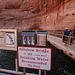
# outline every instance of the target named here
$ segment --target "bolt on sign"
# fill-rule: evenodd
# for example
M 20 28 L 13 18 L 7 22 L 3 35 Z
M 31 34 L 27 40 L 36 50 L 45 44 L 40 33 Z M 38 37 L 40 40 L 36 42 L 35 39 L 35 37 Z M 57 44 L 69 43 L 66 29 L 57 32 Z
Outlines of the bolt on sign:
M 42 47 L 30 47 L 22 46 L 18 46 L 18 59 L 19 67 L 28 68 L 35 69 L 39 69 L 37 70 L 41 69 L 40 70 L 50 71 L 51 69 L 51 58 L 52 50 L 50 48 Z
M 9 50 L 17 51 L 17 30 L 13 29 L 9 30 L 11 29 L 0 29 L 0 49 Z

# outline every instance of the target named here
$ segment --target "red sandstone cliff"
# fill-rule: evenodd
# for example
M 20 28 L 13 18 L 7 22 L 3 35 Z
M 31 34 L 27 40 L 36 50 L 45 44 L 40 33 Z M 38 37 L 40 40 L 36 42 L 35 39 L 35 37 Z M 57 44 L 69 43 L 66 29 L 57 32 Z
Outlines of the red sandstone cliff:
M 72 30 L 74 25 L 75 25 L 75 0 L 72 0 L 64 4 L 64 8 L 63 10 L 63 5 L 61 6 L 59 10 L 55 10 L 55 11 L 49 14 L 42 17 L 42 28 L 46 30 L 46 29 L 49 30 L 63 30 L 67 27 L 70 29 L 68 30 Z
M 12 29 L 10 28 L 21 30 L 35 30 L 33 29 L 40 30 L 64 30 L 65 27 L 67 27 L 71 30 L 73 26 L 74 24 L 75 26 L 75 0 L 64 0 L 64 3 L 63 0 L 54 0 L 54 2 L 51 1 L 53 0 L 0 0 L 0 28 L 3 29 L 1 28 L 5 29 L 3 28 L 8 28 Z

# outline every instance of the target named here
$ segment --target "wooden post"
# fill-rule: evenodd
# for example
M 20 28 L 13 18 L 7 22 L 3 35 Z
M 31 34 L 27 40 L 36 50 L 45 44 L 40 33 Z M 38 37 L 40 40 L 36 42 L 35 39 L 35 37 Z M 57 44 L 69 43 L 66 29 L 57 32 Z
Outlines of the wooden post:
M 24 67 L 23 70 L 23 74 L 26 74 L 26 71 Z
M 62 33 L 62 41 L 63 43 L 63 39 L 64 35 Z
M 39 75 L 41 75 L 41 70 L 39 70 Z
M 18 72 L 18 66 L 17 57 L 17 53 L 16 51 L 15 63 L 16 68 L 16 72 Z
M 58 31 L 54 31 L 56 32 L 55 36 L 58 37 L 57 32 Z
M 68 42 L 69 46 L 71 42 L 71 38 L 73 37 L 69 36 L 68 38 Z
M 46 71 L 44 71 L 44 75 L 46 75 Z

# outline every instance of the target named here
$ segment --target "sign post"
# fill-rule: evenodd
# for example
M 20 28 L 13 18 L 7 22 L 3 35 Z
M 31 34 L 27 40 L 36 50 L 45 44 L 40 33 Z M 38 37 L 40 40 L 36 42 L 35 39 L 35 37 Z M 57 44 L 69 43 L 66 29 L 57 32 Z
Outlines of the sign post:
M 39 70 L 39 75 L 41 75 L 41 70 Z
M 37 45 L 40 46 L 45 46 L 46 48 L 47 44 L 47 32 L 45 31 L 38 31 L 37 36 Z M 44 75 L 46 75 L 46 71 L 44 71 Z
M 23 70 L 23 74 L 26 74 L 26 71 L 24 67 Z
M 39 46 L 46 47 L 47 45 L 47 31 L 22 31 L 22 44 L 25 46 Z M 41 70 L 39 70 L 39 75 L 41 75 Z M 43 73 L 46 75 L 46 71 Z M 24 68 L 24 70 L 25 70 L 25 69 Z
M 44 71 L 44 75 L 46 75 L 46 71 Z
M 16 68 L 16 72 L 18 72 L 18 67 L 17 56 L 17 51 L 16 53 L 15 62 Z
M 22 35 L 21 33 L 22 37 L 22 44 L 25 45 L 29 45 L 27 46 L 31 45 L 35 45 L 35 31 L 22 31 Z M 23 72 L 25 75 L 26 71 L 25 68 L 23 68 Z

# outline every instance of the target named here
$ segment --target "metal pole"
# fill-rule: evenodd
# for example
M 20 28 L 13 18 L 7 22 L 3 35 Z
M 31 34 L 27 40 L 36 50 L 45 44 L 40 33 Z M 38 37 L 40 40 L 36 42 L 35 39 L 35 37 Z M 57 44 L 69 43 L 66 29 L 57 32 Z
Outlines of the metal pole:
M 26 71 L 24 67 L 23 70 L 23 74 L 26 74 Z
M 46 35 L 46 48 L 47 46 L 47 33 Z M 46 75 L 46 71 L 44 71 L 44 75 Z
M 46 71 L 44 71 L 44 75 L 46 75 Z

